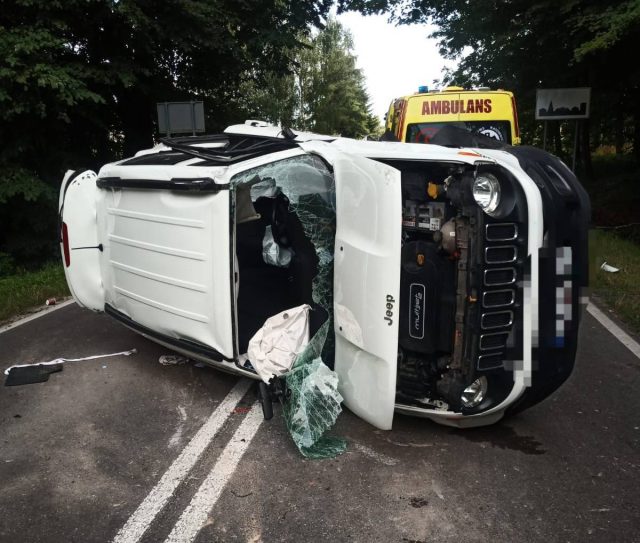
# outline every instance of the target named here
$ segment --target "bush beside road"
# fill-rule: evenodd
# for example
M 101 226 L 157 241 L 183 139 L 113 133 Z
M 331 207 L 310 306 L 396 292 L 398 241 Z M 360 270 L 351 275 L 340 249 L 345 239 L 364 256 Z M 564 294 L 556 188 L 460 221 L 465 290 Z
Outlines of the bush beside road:
M 35 307 L 43 307 L 47 298 L 62 298 L 70 295 L 62 266 L 60 262 L 46 264 L 38 271 L 23 271 L 0 278 L 0 324 Z

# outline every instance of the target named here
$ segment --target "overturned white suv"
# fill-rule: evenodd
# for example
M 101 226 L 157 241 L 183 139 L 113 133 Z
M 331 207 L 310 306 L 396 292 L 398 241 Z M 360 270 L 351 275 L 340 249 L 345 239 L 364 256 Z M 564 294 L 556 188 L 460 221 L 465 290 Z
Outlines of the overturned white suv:
M 345 406 L 380 429 L 391 429 L 394 411 L 457 426 L 482 426 L 541 401 L 562 384 L 571 373 L 575 359 L 582 287 L 587 285 L 587 231 L 590 206 L 585 192 L 570 170 L 558 159 L 539 149 L 503 146 L 474 136 L 472 147 L 460 147 L 454 131 L 446 146 L 362 141 L 299 133 L 268 126 L 237 125 L 218 135 L 165 139 L 161 145 L 93 172 L 66 172 L 60 196 L 61 245 L 67 280 L 78 305 L 108 314 L 154 341 L 221 369 L 259 379 L 248 353 L 249 344 L 268 319 L 292 308 L 308 307 L 308 337 L 326 331 L 321 357 L 337 374 Z

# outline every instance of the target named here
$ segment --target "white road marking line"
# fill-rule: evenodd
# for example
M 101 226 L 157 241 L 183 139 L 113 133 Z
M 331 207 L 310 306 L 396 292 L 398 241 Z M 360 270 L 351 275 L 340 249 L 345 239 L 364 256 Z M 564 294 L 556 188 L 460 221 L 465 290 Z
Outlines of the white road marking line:
M 241 379 L 237 383 L 216 409 L 167 470 L 159 481 L 116 535 L 113 540 L 114 543 L 133 543 L 139 541 L 152 522 L 168 501 L 176 489 L 196 463 L 203 452 L 230 416 L 236 406 L 245 395 L 252 383 L 250 379 Z
M 608 317 L 596 306 L 591 302 L 587 307 L 587 311 L 597 320 L 615 337 L 637 357 L 640 358 L 640 344 L 633 339 Z
M 264 419 L 261 409 L 255 403 L 223 451 L 215 465 L 194 496 L 192 500 L 182 514 L 164 543 L 192 543 L 207 520 L 210 512 L 220 496 L 227 483 L 235 471 L 240 460 L 252 441 Z
M 0 327 L 0 333 L 2 333 L 15 328 L 21 325 L 36 319 L 50 313 L 67 306 L 75 302 L 75 300 L 71 299 L 52 306 L 48 306 L 37 312 L 33 314 L 23 318 Z

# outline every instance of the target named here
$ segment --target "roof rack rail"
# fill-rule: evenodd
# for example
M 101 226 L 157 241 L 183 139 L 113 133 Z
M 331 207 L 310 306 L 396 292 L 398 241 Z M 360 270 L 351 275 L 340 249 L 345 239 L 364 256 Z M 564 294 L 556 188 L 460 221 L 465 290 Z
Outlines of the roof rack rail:
M 159 141 L 173 150 L 195 157 L 203 159 L 210 163 L 225 164 L 231 164 L 273 152 L 295 148 L 298 144 L 290 139 L 262 136 L 226 134 L 211 135 L 195 137 L 163 138 Z M 202 147 L 202 144 L 226 142 L 226 144 L 221 146 L 212 148 Z
M 203 161 L 193 166 L 227 165 L 281 150 L 287 150 L 297 147 L 298 143 L 286 137 L 282 138 L 278 137 L 222 133 L 199 136 L 186 136 L 166 138 L 158 140 L 170 149 L 149 153 L 124 160 L 121 165 L 174 165 L 192 158 L 198 158 Z M 207 144 L 217 144 L 208 148 Z

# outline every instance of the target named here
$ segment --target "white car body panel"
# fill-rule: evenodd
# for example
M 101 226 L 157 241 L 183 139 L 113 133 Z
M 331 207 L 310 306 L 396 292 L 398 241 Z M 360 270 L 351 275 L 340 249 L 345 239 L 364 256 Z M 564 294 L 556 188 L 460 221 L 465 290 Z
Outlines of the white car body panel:
M 344 156 L 334 161 L 336 185 L 336 230 L 334 273 L 334 307 L 336 348 L 335 369 L 339 376 L 340 390 L 349 409 L 378 428 L 390 429 L 392 424 L 396 390 L 399 294 L 400 287 L 401 215 L 401 188 L 399 171 L 381 163 L 355 156 Z
M 103 240 L 102 273 L 105 285 L 105 302 L 137 323 L 167 336 L 201 344 L 214 349 L 226 358 L 234 357 L 232 325 L 229 205 L 229 190 L 211 194 L 173 193 L 160 190 L 116 190 L 100 190 L 99 211 L 99 229 Z M 113 172 L 109 168 L 103 175 Z
M 102 311 L 104 307 L 104 292 L 100 261 L 100 252 L 97 246 L 102 242 L 98 231 L 96 202 L 99 191 L 96 186 L 96 174 L 91 171 L 86 171 L 76 175 L 75 172 L 68 171 L 64 178 L 59 203 L 59 208 L 62 221 L 66 227 L 70 252 L 70 266 L 64 266 L 66 279 L 74 299 L 81 306 L 96 311 Z
M 282 137 L 283 131 L 281 127 L 258 121 L 244 123 L 246 124 L 231 125 L 223 131 L 228 134 L 254 135 L 272 137 Z M 295 141 L 299 142 L 310 141 L 331 141 L 336 139 L 335 136 L 331 136 L 299 131 L 295 130 Z

